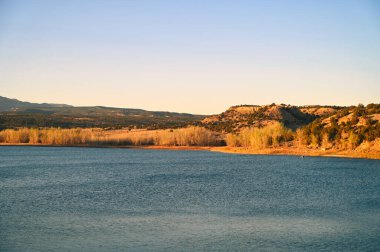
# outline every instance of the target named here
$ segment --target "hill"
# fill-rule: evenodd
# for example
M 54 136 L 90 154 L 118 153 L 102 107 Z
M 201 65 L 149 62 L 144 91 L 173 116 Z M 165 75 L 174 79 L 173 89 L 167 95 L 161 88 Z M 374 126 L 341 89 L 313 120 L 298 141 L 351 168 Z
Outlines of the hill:
M 255 105 L 243 105 L 233 106 L 221 114 L 208 117 L 202 120 L 202 125 L 210 129 L 227 133 L 238 132 L 245 128 L 254 127 L 263 127 L 279 122 L 289 128 L 294 130 L 313 121 L 322 116 L 330 115 L 341 109 L 340 107 L 308 106 L 300 107 L 282 104 L 280 105 L 272 104 L 270 105 L 261 106 Z

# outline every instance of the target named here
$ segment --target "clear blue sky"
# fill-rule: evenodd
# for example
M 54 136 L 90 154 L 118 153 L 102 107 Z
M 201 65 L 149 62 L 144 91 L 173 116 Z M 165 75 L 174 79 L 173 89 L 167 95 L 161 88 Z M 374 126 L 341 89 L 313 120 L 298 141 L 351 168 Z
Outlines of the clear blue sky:
M 361 103 L 380 102 L 380 1 L 350 0 L 247 1 L 231 0 L 200 1 L 120 0 L 74 0 L 70 1 L 54 0 L 0 0 L 0 95 L 27 101 L 65 103 L 76 105 L 99 105 L 210 114 L 222 112 L 231 105 L 244 104 L 268 104 L 273 102 L 299 105 L 308 104 L 327 104 L 348 105 Z

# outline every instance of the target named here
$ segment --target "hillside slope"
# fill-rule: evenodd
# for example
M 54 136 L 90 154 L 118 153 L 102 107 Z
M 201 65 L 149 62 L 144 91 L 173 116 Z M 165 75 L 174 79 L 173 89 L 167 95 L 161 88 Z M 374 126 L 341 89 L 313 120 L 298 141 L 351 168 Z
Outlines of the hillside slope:
M 362 105 L 348 107 L 337 111 L 331 115 L 326 115 L 314 121 L 301 129 L 298 133 L 298 137 L 301 143 L 315 147 L 322 147 L 326 149 L 333 148 L 348 148 L 352 149 L 358 147 L 363 144 L 369 147 L 371 142 L 376 145 L 375 148 L 378 148 L 380 135 L 380 104 L 369 104 L 365 107 Z
M 281 105 L 272 104 L 270 105 L 261 106 L 253 105 L 245 105 L 233 106 L 221 114 L 208 117 L 202 120 L 202 125 L 208 128 L 226 133 L 237 132 L 245 128 L 254 127 L 262 127 L 270 125 L 276 122 L 280 122 L 287 127 L 293 129 L 293 130 L 309 123 L 323 115 L 329 115 L 336 112 L 337 109 L 313 106 L 301 107 L 281 104 Z

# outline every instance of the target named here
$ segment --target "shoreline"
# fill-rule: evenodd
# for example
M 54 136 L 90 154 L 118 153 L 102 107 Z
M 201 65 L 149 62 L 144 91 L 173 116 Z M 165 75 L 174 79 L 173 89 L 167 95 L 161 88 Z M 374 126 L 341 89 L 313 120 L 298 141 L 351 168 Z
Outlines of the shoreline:
M 152 145 L 148 146 L 111 145 L 90 145 L 86 144 L 80 145 L 57 145 L 35 144 L 7 144 L 1 143 L 0 146 L 18 146 L 41 147 L 66 147 L 89 148 L 118 148 L 137 149 L 160 150 L 183 150 L 204 151 L 208 151 L 232 154 L 259 155 L 275 155 L 298 156 L 332 157 L 343 158 L 356 158 L 367 159 L 380 160 L 380 153 L 376 152 L 363 152 L 344 150 L 339 151 L 337 150 L 329 150 L 313 149 L 294 147 L 283 147 L 260 149 L 251 149 L 240 147 L 216 146 L 156 146 Z
M 376 152 L 363 152 L 344 150 L 339 151 L 337 150 L 330 150 L 312 149 L 292 147 L 287 147 L 269 148 L 258 150 L 260 149 L 251 149 L 239 147 L 229 147 L 226 146 L 222 147 L 212 147 L 211 151 L 234 154 L 260 155 L 277 155 L 296 156 L 319 157 L 325 157 L 348 158 L 365 159 L 380 160 L 380 153 Z

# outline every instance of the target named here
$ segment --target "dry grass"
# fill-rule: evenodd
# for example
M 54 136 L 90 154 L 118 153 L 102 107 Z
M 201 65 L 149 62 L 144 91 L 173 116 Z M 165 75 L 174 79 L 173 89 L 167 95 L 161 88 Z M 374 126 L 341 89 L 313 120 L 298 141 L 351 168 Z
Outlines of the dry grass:
M 221 145 L 221 140 L 218 134 L 204 128 L 198 127 L 188 127 L 186 128 L 177 129 L 169 130 L 147 130 L 125 131 L 120 131 L 102 135 L 97 141 L 101 144 L 129 145 L 140 146 L 146 145 L 169 146 L 214 146 Z
M 14 144 L 25 143 L 33 144 L 58 145 L 71 145 L 84 144 L 88 143 L 92 141 L 97 137 L 100 132 L 99 129 L 61 129 L 57 128 L 39 129 L 19 128 L 21 129 L 7 129 L 0 132 L 0 143 Z
M 172 146 L 214 146 L 221 145 L 222 141 L 219 135 L 204 128 L 198 127 L 190 127 L 186 128 L 169 130 L 138 130 L 134 131 L 124 130 L 108 131 L 100 129 L 83 129 L 79 128 L 73 129 L 61 129 L 57 128 L 39 129 L 30 129 L 26 128 L 14 129 L 9 129 L 0 131 L 0 143 L 7 144 L 32 144 L 55 145 L 129 145 L 136 146 L 149 145 Z
M 277 122 L 261 128 L 250 128 L 242 130 L 239 134 L 228 134 L 226 140 L 228 146 L 237 147 L 242 147 L 254 149 L 258 149 L 265 148 L 273 146 L 273 147 L 277 147 L 281 144 L 290 140 L 293 138 L 293 132 L 285 127 Z

